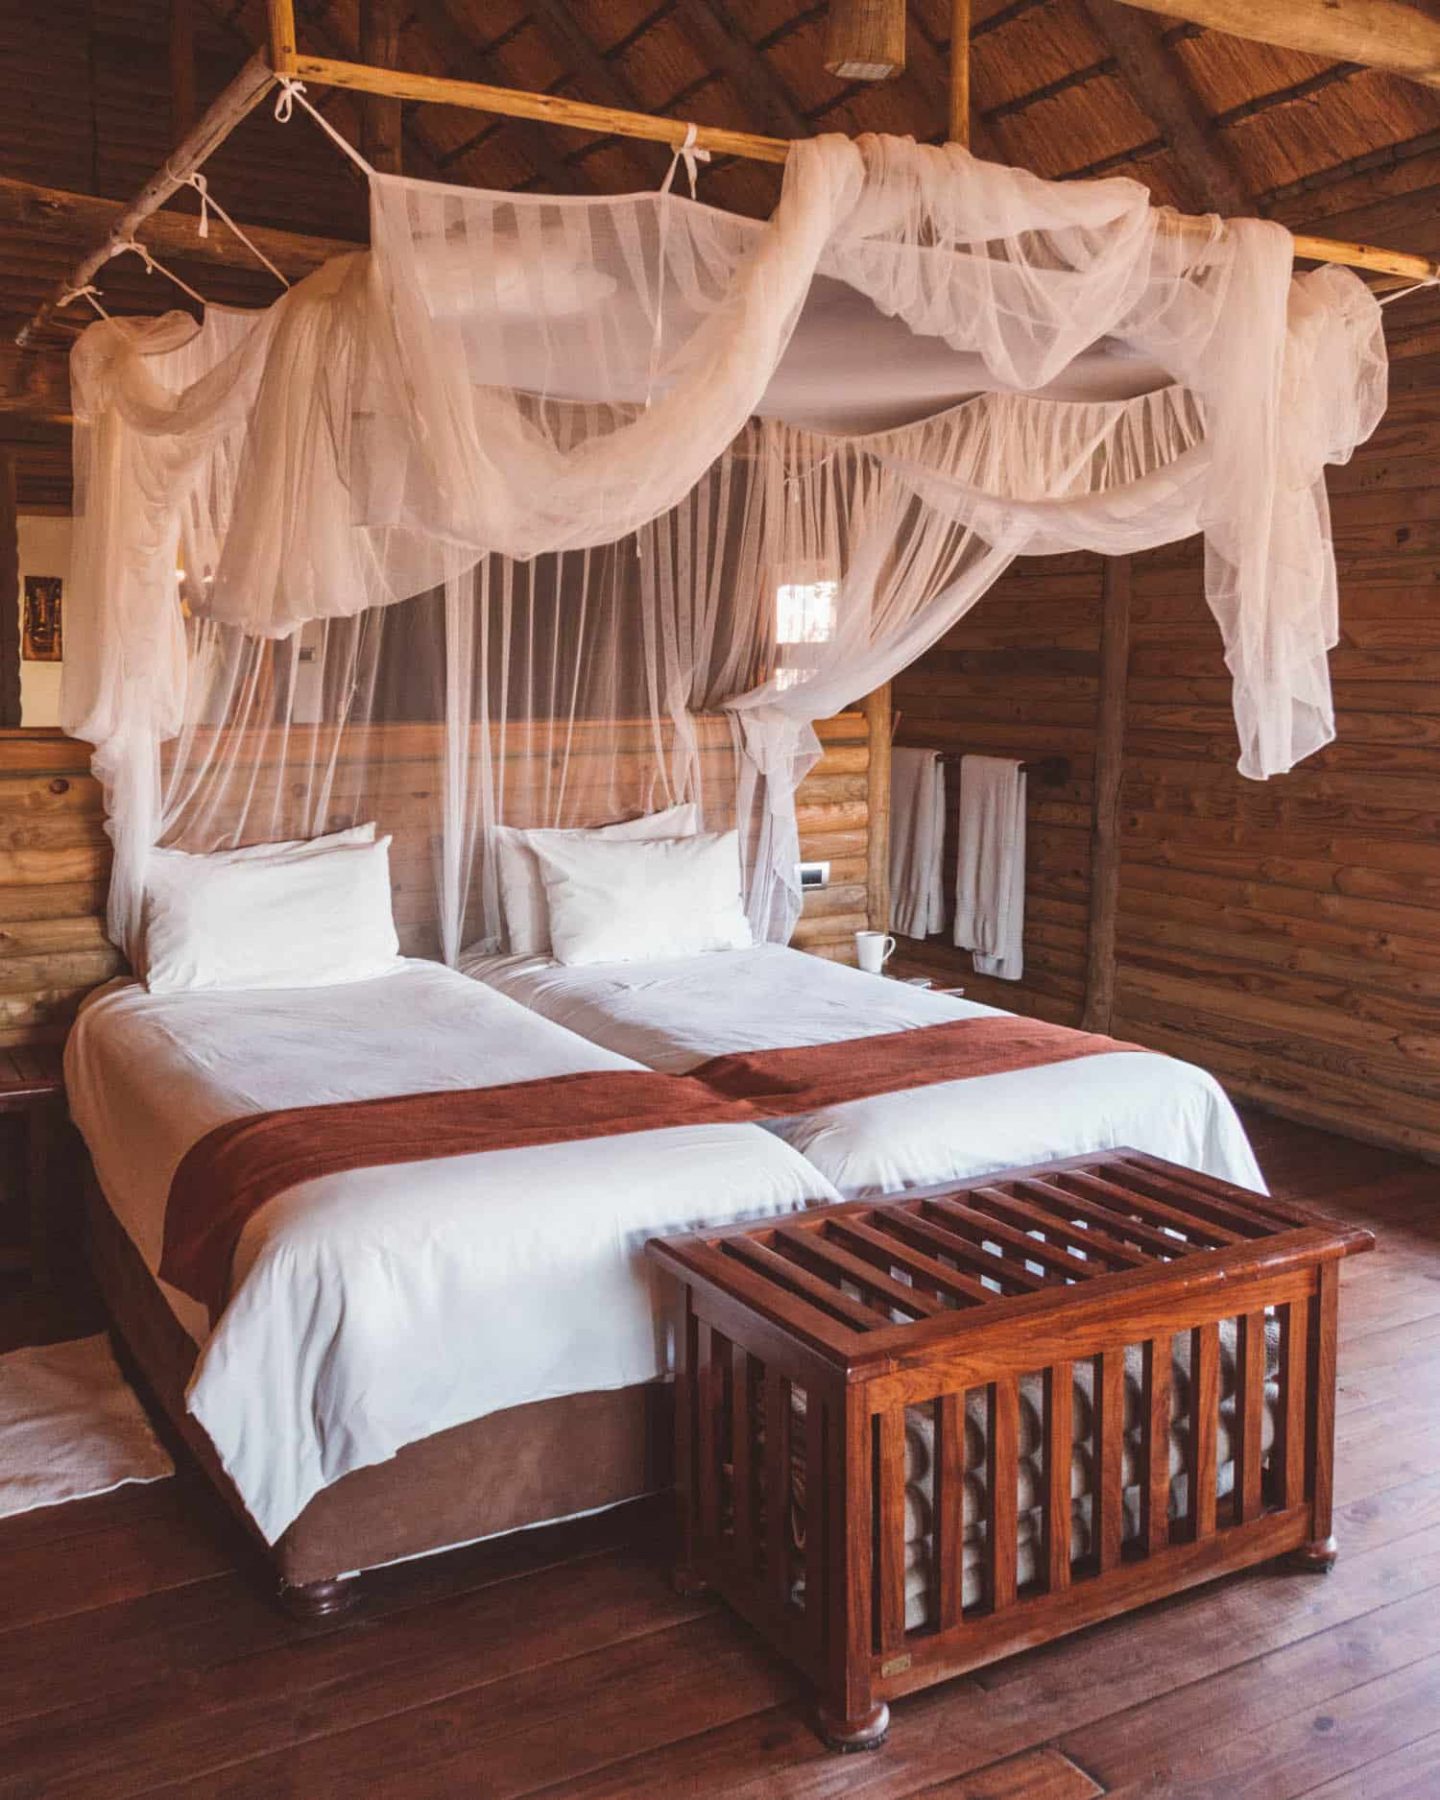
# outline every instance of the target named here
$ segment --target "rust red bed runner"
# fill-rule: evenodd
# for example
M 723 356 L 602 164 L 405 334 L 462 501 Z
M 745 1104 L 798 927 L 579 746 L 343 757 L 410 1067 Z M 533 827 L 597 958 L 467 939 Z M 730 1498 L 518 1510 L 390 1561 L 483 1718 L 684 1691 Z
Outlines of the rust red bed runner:
M 895 1091 L 1042 1066 L 1102 1054 L 1142 1050 L 1141 1046 L 1036 1020 L 1006 1014 L 962 1019 L 890 1033 L 810 1046 L 732 1054 L 710 1059 L 691 1071 L 691 1076 L 719 1094 L 751 1103 L 763 1118 L 787 1117 Z
M 746 1101 L 724 1096 L 691 1077 L 625 1070 L 584 1072 L 503 1085 L 324 1104 L 248 1115 L 209 1131 L 182 1159 L 168 1192 L 160 1277 L 207 1307 L 213 1321 L 227 1301 L 234 1252 L 247 1221 L 270 1199 L 304 1182 L 358 1169 L 604 1137 L 687 1125 L 754 1121 L 759 1115 Z

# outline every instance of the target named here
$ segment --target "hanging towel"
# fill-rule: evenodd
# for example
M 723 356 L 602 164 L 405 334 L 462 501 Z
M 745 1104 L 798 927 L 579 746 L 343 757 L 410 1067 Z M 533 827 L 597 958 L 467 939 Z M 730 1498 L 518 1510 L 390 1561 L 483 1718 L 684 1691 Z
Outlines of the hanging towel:
M 1018 981 L 1023 973 L 1026 777 L 1018 760 L 965 755 L 961 762 L 955 944 L 973 951 L 976 972 Z
M 945 781 L 939 751 L 896 747 L 892 753 L 891 798 L 890 878 L 893 930 L 905 936 L 922 938 L 944 929 L 943 843 L 945 812 Z

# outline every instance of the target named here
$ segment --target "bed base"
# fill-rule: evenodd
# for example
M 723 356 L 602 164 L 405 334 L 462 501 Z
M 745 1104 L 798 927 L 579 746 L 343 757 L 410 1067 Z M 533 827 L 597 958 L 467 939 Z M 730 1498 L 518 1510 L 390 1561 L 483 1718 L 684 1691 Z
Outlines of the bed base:
M 266 1545 L 204 1433 L 185 1408 L 185 1394 L 198 1352 L 87 1169 L 85 1195 L 87 1255 L 124 1359 L 241 1525 L 275 1579 L 278 1604 L 303 1622 L 335 1621 L 354 1611 L 364 1598 L 365 1581 L 354 1572 L 658 1493 L 673 1481 L 673 1420 L 667 1384 L 656 1382 L 623 1390 L 577 1395 L 514 1408 L 406 1445 L 391 1461 L 352 1472 L 315 1497 L 274 1546 Z
M 650 1244 L 651 1252 L 684 1289 L 677 1427 L 682 1582 L 710 1585 L 813 1681 L 824 1739 L 839 1751 L 879 1747 L 896 1699 L 1205 1581 L 1282 1556 L 1320 1572 L 1336 1558 L 1331 1515 L 1339 1257 L 1372 1246 L 1371 1236 L 1124 1151 L 994 1178 L 974 1188 L 815 1210 L 788 1222 Z M 907 1426 L 919 1408 L 933 1423 L 932 1489 L 924 1623 L 907 1617 Z M 1033 1559 L 1018 1576 L 1022 1382 L 1039 1375 L 1043 1407 Z M 1088 1526 L 1078 1555 L 1071 1544 L 1075 1369 L 1092 1363 Z M 1219 1495 L 1220 1329 L 1236 1332 L 1230 1493 Z M 1171 1492 L 1172 1392 L 1177 1334 L 1188 1340 L 1189 1407 L 1184 1414 L 1184 1487 Z M 1126 1517 L 1126 1348 L 1140 1346 L 1139 1444 L 1131 1437 L 1131 1511 Z M 1267 1314 L 1279 1322 L 1275 1436 L 1264 1456 Z M 984 1461 L 967 1470 L 967 1395 L 984 1421 Z M 983 1507 L 974 1519 L 965 1476 L 983 1471 Z M 1073 1244 L 1088 1245 L 1089 1267 L 1062 1273 Z M 803 1464 L 803 1535 L 793 1526 Z

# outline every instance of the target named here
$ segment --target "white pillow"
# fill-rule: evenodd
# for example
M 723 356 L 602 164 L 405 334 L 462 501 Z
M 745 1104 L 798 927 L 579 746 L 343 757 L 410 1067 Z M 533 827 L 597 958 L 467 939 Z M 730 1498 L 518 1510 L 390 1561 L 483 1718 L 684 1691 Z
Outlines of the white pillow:
M 558 842 L 590 839 L 626 841 L 694 836 L 698 828 L 698 812 L 695 803 L 683 803 L 650 815 L 590 829 L 496 827 L 493 835 L 507 946 L 512 955 L 547 954 L 551 947 L 545 892 L 535 852 L 540 846 Z
M 544 882 L 555 958 L 566 965 L 645 960 L 751 947 L 754 940 L 741 896 L 737 832 L 680 838 L 624 842 L 588 840 L 555 842 L 535 849 Z
M 392 911 L 387 836 L 372 844 L 354 843 L 304 850 L 273 858 L 157 856 L 148 868 L 144 920 L 144 963 L 150 992 L 166 994 L 203 990 L 310 988 L 360 980 L 391 972 L 400 962 Z
M 263 842 L 228 850 L 205 853 L 197 853 L 168 848 L 157 848 L 151 851 L 151 859 L 176 859 L 177 863 L 201 864 L 211 866 L 222 862 L 229 863 L 271 860 L 351 844 L 373 844 L 376 839 L 376 824 L 372 821 L 360 825 L 308 839 Z

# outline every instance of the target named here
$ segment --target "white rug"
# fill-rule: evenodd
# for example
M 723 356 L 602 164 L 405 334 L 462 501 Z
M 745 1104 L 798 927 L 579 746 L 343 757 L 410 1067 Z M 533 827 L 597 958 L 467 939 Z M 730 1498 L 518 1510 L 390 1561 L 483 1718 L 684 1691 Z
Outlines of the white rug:
M 173 1474 L 174 1464 L 156 1437 L 137 1398 L 117 1366 L 106 1335 L 17 1350 L 0 1357 L 0 1517 L 104 1493 L 131 1482 L 151 1482 Z

